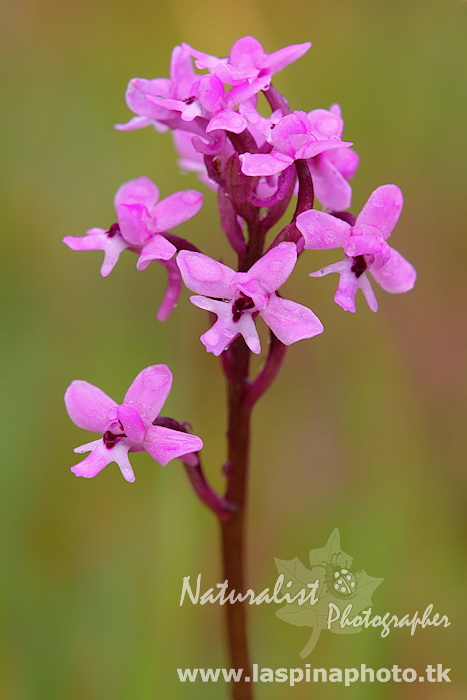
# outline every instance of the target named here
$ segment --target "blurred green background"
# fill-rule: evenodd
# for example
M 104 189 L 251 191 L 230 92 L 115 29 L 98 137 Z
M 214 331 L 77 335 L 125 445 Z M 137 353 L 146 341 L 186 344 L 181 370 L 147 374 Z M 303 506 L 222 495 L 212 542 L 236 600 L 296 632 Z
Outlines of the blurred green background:
M 308 257 L 287 289 L 293 299 L 310 304 L 327 327 L 322 337 L 293 346 L 277 383 L 255 413 L 249 527 L 250 584 L 259 590 L 276 582 L 274 558 L 307 560 L 309 549 L 323 546 L 334 527 L 340 528 L 343 549 L 354 556 L 354 569 L 386 579 L 374 595 L 375 612 L 414 613 L 431 603 L 453 621 L 449 630 L 395 631 L 385 640 L 374 630 L 351 636 L 324 634 L 308 662 L 315 666 L 423 666 L 437 662 L 454 669 L 452 685 L 359 684 L 345 691 L 347 698 L 461 698 L 462 612 L 464 597 L 461 538 L 465 456 L 466 236 L 466 2 L 335 0 L 318 1 L 238 0 L 232 6 L 185 0 L 150 2 L 3 0 L 1 37 L 4 122 L 1 130 L 3 215 L 2 327 L 2 604 L 4 608 L 1 698 L 7 700 L 198 698 L 225 698 L 224 686 L 179 684 L 175 667 L 224 665 L 220 608 L 179 606 L 182 577 L 202 573 L 207 585 L 220 580 L 215 519 L 195 501 L 179 462 L 162 469 L 141 453 L 134 457 L 136 484 L 126 484 L 114 464 L 93 480 L 75 479 L 68 470 L 75 460 L 71 448 L 88 440 L 65 414 L 62 396 L 72 378 L 88 379 L 119 400 L 135 374 L 150 363 L 167 362 L 174 372 L 174 388 L 164 413 L 190 422 L 204 439 L 206 468 L 218 487 L 224 452 L 224 392 L 216 361 L 197 340 L 208 319 L 188 303 L 188 294 L 166 324 L 156 324 L 155 313 L 165 280 L 158 266 L 137 274 L 134 255 L 125 254 L 109 279 L 99 277 L 101 253 L 71 253 L 60 238 L 114 222 L 113 195 L 120 183 L 145 173 L 159 184 L 162 196 L 187 187 L 203 188 L 193 176 L 179 173 L 169 135 L 147 130 L 125 134 L 111 127 L 130 118 L 123 96 L 129 78 L 167 76 L 171 48 L 182 40 L 210 53 L 225 55 L 235 39 L 251 32 L 271 51 L 290 43 L 313 40 L 313 49 L 274 81 L 295 108 L 308 110 L 340 102 L 346 123 L 346 134 L 362 158 L 354 185 L 354 211 L 358 210 L 373 188 L 395 181 L 405 193 L 405 209 L 391 242 L 419 269 L 417 288 L 403 297 L 378 293 L 380 312 L 372 315 L 360 297 L 357 315 L 346 314 L 332 302 L 337 278 L 310 280 L 305 273 L 327 261 L 326 254 Z M 310 630 L 287 625 L 274 616 L 275 606 L 261 606 L 251 612 L 252 659 L 264 667 L 295 667 Z M 224 254 L 213 195 L 206 191 L 206 207 L 183 231 L 212 256 Z M 342 685 L 298 686 L 294 690 L 271 684 L 257 687 L 258 698 L 342 698 Z

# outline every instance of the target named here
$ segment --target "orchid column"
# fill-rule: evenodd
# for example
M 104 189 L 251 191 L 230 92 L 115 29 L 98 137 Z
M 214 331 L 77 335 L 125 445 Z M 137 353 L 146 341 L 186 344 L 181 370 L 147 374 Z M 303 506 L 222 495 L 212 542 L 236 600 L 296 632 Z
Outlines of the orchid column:
M 132 79 L 127 90 L 127 103 L 136 116 L 117 129 L 128 130 L 151 126 L 158 131 L 171 130 L 182 168 L 197 173 L 203 183 L 217 195 L 221 230 L 236 259 L 235 270 L 203 253 L 197 246 L 170 231 L 195 215 L 202 205 L 203 196 L 195 190 L 180 191 L 160 201 L 158 187 L 145 176 L 124 183 L 115 196 L 116 221 L 105 229 L 91 228 L 84 237 L 65 237 L 64 242 L 74 250 L 104 250 L 103 276 L 110 274 L 124 249 L 138 254 L 137 269 L 144 270 L 155 260 L 167 270 L 168 286 L 157 317 L 163 322 L 175 307 L 183 282 L 192 293 L 191 303 L 217 319 L 200 337 L 206 350 L 219 358 L 226 382 L 228 406 L 227 459 L 223 467 L 226 483 L 225 493 L 217 494 L 209 484 L 200 461 L 201 439 L 191 434 L 189 423 L 158 415 L 170 389 L 173 374 L 166 365 L 153 365 L 140 372 L 120 405 L 86 381 L 73 382 L 66 393 L 66 407 L 76 425 L 103 435 L 75 451 L 92 453 L 72 469 L 77 476 L 93 477 L 112 461 L 118 464 L 127 482 L 135 479 L 127 454 L 145 449 L 160 465 L 179 457 L 199 499 L 214 512 L 221 526 L 223 568 L 229 591 L 245 592 L 245 534 L 251 415 L 253 407 L 275 380 L 289 344 L 321 334 L 324 326 L 310 308 L 283 297 L 279 290 L 293 272 L 299 255 L 305 251 L 343 247 L 344 259 L 311 275 L 320 276 L 335 271 L 341 275 L 335 301 L 348 311 L 355 311 L 355 294 L 360 287 L 373 311 L 377 303 L 367 275 L 368 271 L 387 292 L 407 292 L 415 282 L 414 268 L 386 243 L 402 209 L 402 195 L 394 184 L 377 188 L 357 218 L 345 211 L 351 204 L 350 180 L 358 167 L 358 156 L 342 138 L 343 124 L 340 107 L 290 112 L 286 100 L 272 87 L 272 75 L 303 55 L 311 44 L 292 45 L 269 55 L 253 37 L 244 37 L 235 43 L 226 59 L 199 52 L 185 44 L 173 50 L 169 79 Z M 237 602 L 225 608 L 230 666 L 250 676 L 245 606 Z M 264 323 L 270 333 L 262 370 L 253 378 L 250 372 L 250 356 L 262 352 L 256 323 Z M 232 685 L 232 698 L 246 700 L 253 697 L 252 684 L 244 680 Z M 268 234 L 285 214 L 294 199 L 294 213 L 272 241 Z M 264 117 L 258 109 L 260 96 L 264 97 L 270 116 Z M 315 194 L 324 211 L 315 210 Z

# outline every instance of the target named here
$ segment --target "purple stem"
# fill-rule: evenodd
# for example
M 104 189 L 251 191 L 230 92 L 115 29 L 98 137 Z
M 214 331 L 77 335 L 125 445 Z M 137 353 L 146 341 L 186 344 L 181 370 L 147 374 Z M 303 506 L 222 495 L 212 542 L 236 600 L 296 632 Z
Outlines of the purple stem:
M 218 192 L 218 202 L 221 222 L 221 226 L 229 241 L 234 250 L 240 258 L 246 254 L 247 248 L 242 229 L 238 221 L 237 215 L 226 189 L 219 187 Z
M 278 186 L 276 192 L 271 197 L 265 198 L 259 198 L 254 196 L 250 196 L 250 200 L 253 205 L 257 207 L 269 208 L 274 206 L 281 202 L 287 195 L 290 189 L 291 183 L 295 183 L 295 170 L 292 165 L 280 174 L 278 180 Z
M 228 590 L 244 594 L 246 590 L 245 561 L 246 515 L 249 457 L 250 425 L 251 410 L 246 406 L 250 352 L 242 338 L 238 338 L 231 346 L 230 356 L 230 378 L 227 383 L 228 395 L 228 459 L 226 472 L 227 480 L 226 500 L 237 508 L 231 518 L 221 523 L 223 578 L 228 581 Z M 251 676 L 247 632 L 247 612 L 245 603 L 236 602 L 225 606 L 224 612 L 225 616 L 230 664 L 231 668 L 243 669 L 242 680 L 238 683 L 232 683 L 231 689 L 233 700 L 253 700 L 252 684 L 244 681 L 245 676 Z
M 258 147 L 254 138 L 248 130 L 249 129 L 245 129 L 242 133 L 236 134 L 231 132 L 227 132 L 227 135 L 235 149 L 239 153 L 243 153 L 247 152 L 252 153 L 258 153 Z
M 201 252 L 195 245 L 185 239 L 171 233 L 165 232 L 162 235 L 177 248 L 177 251 L 184 250 L 189 250 L 195 252 Z
M 181 460 L 184 465 L 186 473 L 195 492 L 200 500 L 219 518 L 220 522 L 225 522 L 232 518 L 235 507 L 229 505 L 227 501 L 219 496 L 211 487 L 207 481 L 198 458 L 198 464 L 193 465 L 190 461 L 186 461 L 182 456 Z
M 282 229 L 271 244 L 268 251 L 285 241 L 291 241 L 299 244 L 302 239 L 302 237 L 295 224 L 295 222 L 299 214 L 313 208 L 314 202 L 314 190 L 312 177 L 306 160 L 300 159 L 294 162 L 299 182 L 299 188 L 296 207 L 293 215 L 292 222 Z
M 223 168 L 222 161 L 219 155 L 214 156 L 208 155 L 204 155 L 204 162 L 207 172 L 209 178 L 221 187 L 225 187 L 225 183 L 223 173 Z
M 295 165 L 299 183 L 299 188 L 296 208 L 293 217 L 293 222 L 295 222 L 298 215 L 314 207 L 314 189 L 312 177 L 306 160 L 299 159 L 295 161 Z
M 357 217 L 346 211 L 331 211 L 330 214 L 336 218 L 338 218 L 353 226 L 355 225 L 357 218 Z
M 170 260 L 159 260 L 160 264 L 167 270 L 168 280 L 166 290 L 161 304 L 158 310 L 157 315 L 158 321 L 165 321 L 170 315 L 176 305 L 181 292 L 182 286 L 181 274 L 174 258 Z
M 290 169 L 293 175 L 290 182 L 288 191 L 279 203 L 269 209 L 267 215 L 260 221 L 261 230 L 265 232 L 269 231 L 282 217 L 285 213 L 288 207 L 293 195 L 295 187 L 295 168 L 291 167 Z
M 271 83 L 268 89 L 263 92 L 273 112 L 279 108 L 284 116 L 290 113 L 290 109 L 287 101 L 285 97 L 278 92 L 275 87 Z
M 188 477 L 193 488 L 199 499 L 223 522 L 231 518 L 235 508 L 226 499 L 219 496 L 209 484 L 204 474 L 200 460 L 199 453 L 191 453 L 180 457 Z M 187 423 L 181 423 L 172 418 L 160 416 L 153 421 L 153 425 L 165 427 L 182 432 L 188 433 L 191 426 Z
M 270 338 L 270 343 L 269 352 L 264 367 L 249 387 L 245 402 L 246 406 L 250 409 L 252 409 L 261 396 L 268 390 L 276 378 L 280 370 L 286 354 L 287 348 L 271 331 Z
M 258 215 L 258 210 L 250 203 L 252 180 L 242 172 L 238 153 L 234 153 L 227 162 L 224 173 L 225 175 L 225 186 L 235 212 L 243 218 L 249 225 L 257 219 Z

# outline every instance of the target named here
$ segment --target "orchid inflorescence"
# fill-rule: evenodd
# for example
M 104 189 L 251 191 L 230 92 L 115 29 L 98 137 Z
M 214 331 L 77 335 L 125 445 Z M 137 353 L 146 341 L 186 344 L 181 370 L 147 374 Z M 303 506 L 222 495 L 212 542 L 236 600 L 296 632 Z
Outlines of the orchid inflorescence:
M 328 109 L 291 112 L 285 99 L 272 84 L 273 75 L 308 52 L 310 43 L 289 46 L 268 55 L 256 39 L 247 35 L 235 42 L 227 58 L 218 58 L 183 44 L 173 49 L 169 78 L 131 79 L 125 98 L 135 117 L 117 129 L 125 131 L 151 126 L 160 132 L 171 130 L 181 169 L 196 173 L 203 184 L 217 193 L 221 228 L 237 258 L 236 270 L 201 252 L 197 246 L 171 231 L 193 217 L 202 208 L 203 194 L 191 189 L 178 192 L 160 200 L 157 186 L 144 175 L 121 185 L 115 196 L 116 222 L 105 228 L 92 228 L 82 237 L 67 236 L 64 241 L 72 250 L 103 250 L 102 276 L 109 275 L 124 249 L 138 254 L 136 269 L 145 270 L 154 260 L 167 269 L 168 285 L 157 315 L 163 322 L 175 308 L 183 283 L 193 294 L 190 302 L 218 317 L 214 324 L 200 338 L 207 351 L 222 357 L 222 366 L 229 381 L 236 381 L 238 369 L 232 349 L 243 342 L 252 353 L 260 354 L 261 346 L 256 324 L 259 316 L 270 330 L 269 352 L 262 372 L 245 388 L 245 405 L 252 406 L 275 378 L 287 345 L 323 333 L 323 324 L 309 308 L 283 297 L 278 291 L 294 271 L 298 256 L 311 250 L 343 249 L 343 259 L 309 274 L 313 278 L 337 271 L 340 277 L 334 301 L 344 309 L 355 313 L 355 296 L 360 287 L 372 311 L 378 307 L 368 274 L 386 291 L 398 293 L 410 290 L 415 282 L 415 269 L 386 242 L 402 212 L 402 193 L 396 185 L 385 185 L 374 190 L 356 219 L 347 211 L 351 204 L 351 180 L 360 162 L 351 142 L 342 140 L 344 126 L 340 107 L 335 103 Z M 68 413 L 77 426 L 102 434 L 101 438 L 75 450 L 92 453 L 71 470 L 79 476 L 93 477 L 111 462 L 117 462 L 126 480 L 135 480 L 127 453 L 146 450 L 160 465 L 179 457 L 188 468 L 199 469 L 198 453 L 203 442 L 178 421 L 157 418 L 170 389 L 172 376 L 167 365 L 154 365 L 143 370 L 135 379 L 120 406 L 96 387 L 82 381 L 72 382 L 65 396 Z M 293 215 L 272 241 L 266 236 L 285 215 L 292 200 L 296 202 Z M 270 106 L 268 117 L 258 111 L 260 96 Z M 204 490 L 204 500 L 220 508 Z M 203 483 L 194 481 L 198 494 L 203 493 Z M 323 209 L 313 208 L 317 199 Z

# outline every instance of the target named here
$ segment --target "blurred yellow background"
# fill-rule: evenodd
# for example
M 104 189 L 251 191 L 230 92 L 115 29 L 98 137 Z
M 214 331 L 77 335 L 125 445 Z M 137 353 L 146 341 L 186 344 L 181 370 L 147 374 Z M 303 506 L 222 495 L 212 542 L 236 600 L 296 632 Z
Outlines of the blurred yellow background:
M 115 132 L 112 125 L 130 118 L 123 95 L 129 78 L 167 76 L 171 47 L 183 41 L 210 53 L 225 55 L 236 38 L 253 33 L 270 52 L 287 44 L 312 40 L 313 49 L 274 81 L 295 108 L 308 110 L 340 102 L 346 125 L 345 134 L 362 158 L 353 186 L 355 213 L 377 185 L 394 182 L 405 192 L 404 213 L 390 242 L 418 267 L 417 289 L 401 297 L 377 291 L 381 311 L 372 315 L 360 297 L 357 315 L 346 314 L 332 302 L 337 277 L 311 281 L 305 274 L 327 261 L 326 254 L 308 254 L 287 289 L 293 299 L 312 306 L 327 328 L 321 337 L 292 346 L 279 380 L 255 413 L 249 528 L 250 582 L 258 591 L 276 582 L 274 558 L 307 560 L 309 549 L 323 546 L 334 527 L 340 528 L 343 549 L 354 556 L 354 568 L 385 579 L 374 595 L 375 612 L 414 613 L 431 603 L 454 622 L 449 630 L 395 631 L 385 640 L 374 630 L 351 636 L 324 634 L 308 662 L 315 666 L 423 666 L 437 662 L 453 669 L 453 685 L 358 684 L 344 692 L 348 698 L 460 698 L 462 608 L 464 604 L 461 534 L 465 458 L 466 234 L 466 48 L 467 4 L 461 0 L 323 1 L 238 0 L 231 5 L 183 0 L 148 2 L 3 0 L 1 37 L 4 122 L 0 135 L 3 155 L 2 388 L 2 600 L 6 615 L 1 697 L 10 700 L 135 700 L 228 697 L 223 686 L 179 684 L 175 667 L 220 666 L 224 663 L 220 608 L 179 606 L 182 576 L 199 574 L 213 586 L 220 578 L 215 520 L 194 498 L 178 461 L 162 469 L 143 454 L 133 456 L 137 483 L 126 484 L 114 464 L 93 480 L 76 479 L 68 470 L 75 460 L 71 449 L 89 439 L 66 416 L 62 396 L 72 378 L 88 379 L 120 401 L 131 379 L 147 365 L 166 361 L 174 372 L 174 387 L 164 413 L 190 422 L 205 441 L 206 469 L 220 488 L 219 468 L 224 458 L 224 392 L 216 361 L 196 339 L 207 327 L 206 315 L 189 305 L 187 292 L 169 322 L 157 324 L 155 315 L 165 280 L 157 264 L 138 274 L 134 256 L 125 254 L 108 280 L 99 276 L 101 253 L 71 253 L 60 238 L 114 222 L 113 195 L 120 183 L 145 173 L 159 184 L 162 197 L 189 186 L 206 191 L 203 211 L 179 231 L 212 255 L 223 255 L 214 197 L 191 175 L 180 174 L 168 134 Z M 263 667 L 296 667 L 310 630 L 287 625 L 274 616 L 275 606 L 260 606 L 251 613 L 252 657 Z M 257 688 L 258 698 L 342 698 L 341 685 L 299 686 L 292 690 L 273 684 Z

